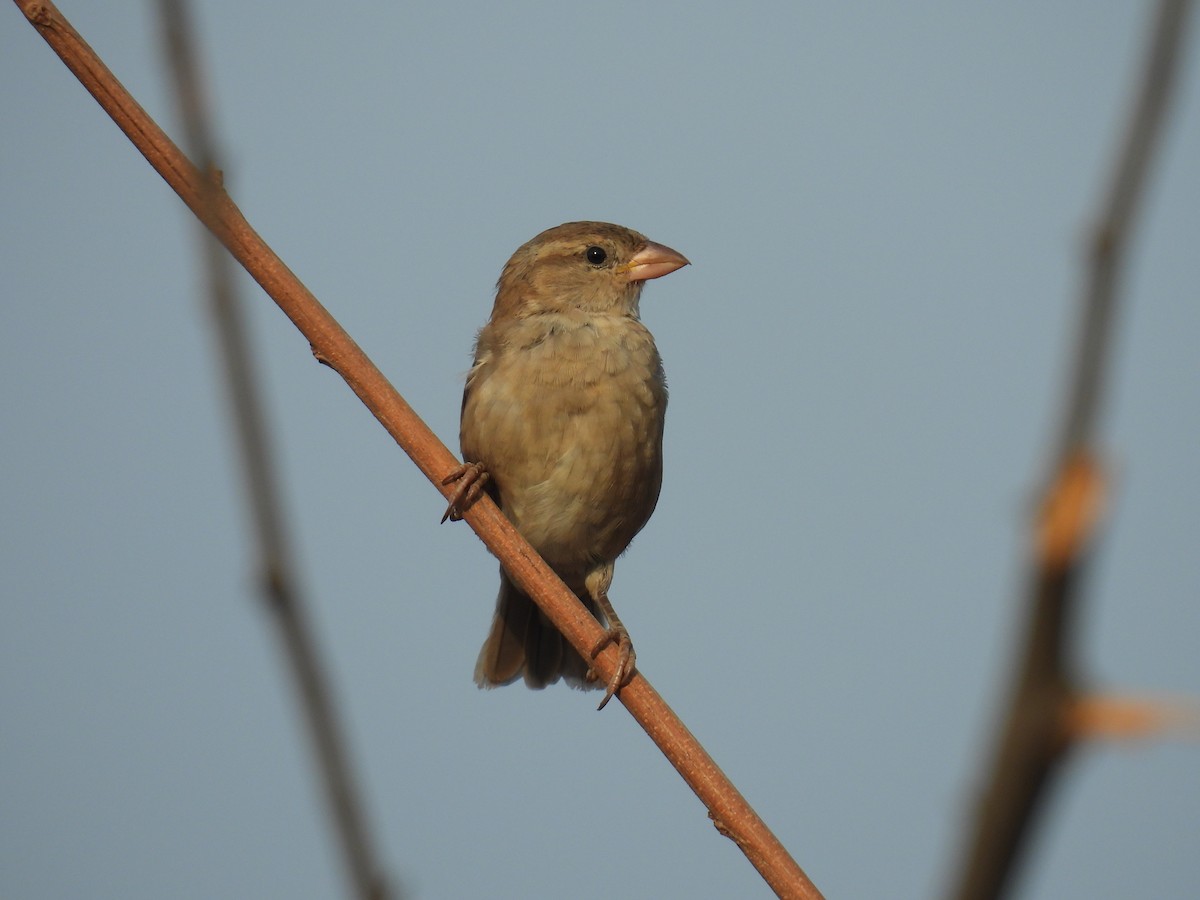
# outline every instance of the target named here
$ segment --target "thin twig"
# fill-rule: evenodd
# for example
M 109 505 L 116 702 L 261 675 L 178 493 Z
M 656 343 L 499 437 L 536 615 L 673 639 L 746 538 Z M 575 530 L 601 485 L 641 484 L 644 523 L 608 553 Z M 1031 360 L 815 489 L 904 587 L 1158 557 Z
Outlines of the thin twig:
M 1127 123 L 1120 151 L 1115 163 L 1107 196 L 1090 233 L 1085 263 L 1087 272 L 1082 301 L 1082 318 L 1074 373 L 1059 443 L 1058 461 L 1061 465 L 1077 447 L 1085 446 L 1092 438 L 1104 384 L 1115 299 L 1120 286 L 1130 234 L 1135 225 L 1154 153 L 1164 131 L 1162 126 L 1179 62 L 1190 6 L 1189 0 L 1161 0 L 1138 94 Z
M 43 0 L 15 0 L 45 39 L 160 174 L 273 299 L 309 341 L 317 358 L 336 370 L 431 482 L 449 499 L 454 488 L 441 488 L 440 481 L 457 466 L 457 460 L 414 412 L 340 326 L 256 234 L 223 190 L 211 205 L 204 202 L 204 179 L 128 94 L 52 4 Z M 821 894 L 690 732 L 640 673 L 617 695 L 707 807 L 718 830 L 733 840 L 780 897 L 806 900 Z M 600 626 L 488 498 L 480 498 L 464 516 L 520 588 L 535 601 L 577 650 L 586 655 L 604 634 Z M 608 647 L 594 663 L 603 681 L 611 677 L 616 663 L 617 649 Z
M 980 801 L 971 839 L 953 895 L 960 900 L 989 900 L 1003 895 L 1053 784 L 1058 780 L 1062 762 L 1081 736 L 1069 724 L 1082 690 L 1069 654 L 1073 620 L 1082 601 L 1078 589 L 1092 533 L 1098 521 L 1104 483 L 1093 444 L 1109 359 L 1115 305 L 1128 246 L 1156 146 L 1161 137 L 1175 74 L 1179 66 L 1189 4 L 1186 0 L 1164 0 L 1159 5 L 1138 93 L 1126 128 L 1106 198 L 1090 235 L 1085 260 L 1078 343 L 1051 475 L 1044 489 L 1033 540 L 1028 592 L 1029 624 L 987 782 Z
M 284 522 L 283 507 L 264 409 L 253 364 L 243 305 L 236 288 L 230 256 L 207 231 L 198 231 L 221 360 L 238 439 L 244 483 L 257 536 L 262 599 L 277 627 L 287 665 L 306 722 L 334 832 L 337 838 L 353 896 L 368 900 L 383 900 L 389 895 L 345 748 L 346 744 L 294 568 Z M 200 184 L 203 205 L 214 214 L 220 192 L 215 180 L 219 177 L 216 143 L 201 85 L 198 56 L 187 0 L 159 0 L 166 60 L 172 73 L 188 146 L 198 169 L 211 177 Z

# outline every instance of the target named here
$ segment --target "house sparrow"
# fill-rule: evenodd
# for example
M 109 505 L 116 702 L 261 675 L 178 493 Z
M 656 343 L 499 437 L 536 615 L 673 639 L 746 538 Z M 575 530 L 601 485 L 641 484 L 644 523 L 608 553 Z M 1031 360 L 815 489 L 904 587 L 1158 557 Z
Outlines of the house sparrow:
M 592 660 L 609 642 L 618 646 L 618 664 L 600 708 L 632 677 L 636 660 L 632 644 L 608 597 L 615 561 L 649 519 L 659 496 L 662 473 L 662 440 L 668 388 L 653 337 L 638 317 L 643 283 L 689 264 L 684 256 L 625 227 L 599 222 L 571 222 L 544 231 L 515 251 L 501 274 L 491 318 L 478 334 L 463 399 L 460 437 L 464 463 L 442 482 L 458 484 L 445 517 L 456 518 L 483 491 L 488 492 L 514 525 L 608 631 L 591 653 Z M 485 688 L 508 684 L 523 676 L 528 687 L 540 689 L 562 677 L 574 687 L 598 687 L 590 667 L 501 568 L 501 585 L 492 626 L 475 666 L 475 682 Z

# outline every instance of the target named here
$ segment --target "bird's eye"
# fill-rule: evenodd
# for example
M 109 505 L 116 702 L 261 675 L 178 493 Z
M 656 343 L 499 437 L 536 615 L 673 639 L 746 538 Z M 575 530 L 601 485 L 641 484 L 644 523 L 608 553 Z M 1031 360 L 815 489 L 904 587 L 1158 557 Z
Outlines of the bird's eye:
M 593 265 L 599 265 L 605 262 L 607 258 L 607 254 L 605 250 L 598 246 L 591 246 L 586 249 L 585 255 L 588 262 Z

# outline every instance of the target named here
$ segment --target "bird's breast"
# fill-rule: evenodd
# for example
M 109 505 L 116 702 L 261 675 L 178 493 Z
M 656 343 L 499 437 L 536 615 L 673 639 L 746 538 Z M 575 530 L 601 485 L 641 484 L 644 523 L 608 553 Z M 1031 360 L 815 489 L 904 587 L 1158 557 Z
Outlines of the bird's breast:
M 556 567 L 586 557 L 611 560 L 621 553 L 652 513 L 661 486 L 662 438 L 667 396 L 661 361 L 649 331 L 636 319 L 614 316 L 575 320 L 518 321 L 499 333 L 482 333 L 464 401 L 462 435 L 464 458 L 484 462 L 496 481 L 504 510 L 531 543 Z

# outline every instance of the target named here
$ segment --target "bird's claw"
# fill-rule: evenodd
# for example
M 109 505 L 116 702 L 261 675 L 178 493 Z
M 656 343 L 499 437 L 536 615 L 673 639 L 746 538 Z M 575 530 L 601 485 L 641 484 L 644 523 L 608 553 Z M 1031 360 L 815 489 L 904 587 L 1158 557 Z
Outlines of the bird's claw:
M 632 680 L 636 665 L 636 655 L 628 631 L 622 626 L 608 628 L 603 636 L 592 649 L 590 656 L 593 662 L 602 650 L 608 645 L 614 642 L 617 646 L 618 657 L 616 668 L 606 687 L 605 694 L 597 709 L 602 710 L 617 692 Z M 586 678 L 590 681 L 598 680 L 598 674 L 594 668 L 588 670 Z
M 491 477 L 482 463 L 473 463 L 463 463 L 442 479 L 441 485 L 449 485 L 458 481 L 458 486 L 450 499 L 446 510 L 441 519 L 442 524 L 448 520 L 457 521 L 462 519 L 464 511 L 476 500 Z

